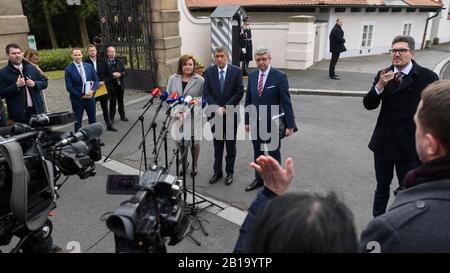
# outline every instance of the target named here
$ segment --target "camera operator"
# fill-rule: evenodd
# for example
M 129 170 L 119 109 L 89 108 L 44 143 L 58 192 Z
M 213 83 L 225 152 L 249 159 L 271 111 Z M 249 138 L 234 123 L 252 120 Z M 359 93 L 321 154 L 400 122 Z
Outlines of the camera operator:
M 44 107 L 40 91 L 47 88 L 47 81 L 33 65 L 23 60 L 23 55 L 20 46 L 14 43 L 7 45 L 5 49 L 9 59 L 8 64 L 4 68 L 0 70 L 0 98 L 5 98 L 7 103 L 9 119 L 15 122 L 24 123 L 28 123 L 32 114 L 39 114 L 44 112 Z

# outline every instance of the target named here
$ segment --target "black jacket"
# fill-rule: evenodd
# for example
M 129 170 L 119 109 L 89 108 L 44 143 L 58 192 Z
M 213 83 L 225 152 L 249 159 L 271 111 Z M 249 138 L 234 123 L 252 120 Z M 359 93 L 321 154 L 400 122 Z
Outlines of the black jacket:
M 229 64 L 228 64 L 225 77 L 224 88 L 223 93 L 221 92 L 217 65 L 213 65 L 206 70 L 203 76 L 205 81 L 203 87 L 205 97 L 212 110 L 215 111 L 216 108 L 221 107 L 226 107 L 227 105 L 236 106 L 239 104 L 243 96 L 244 92 L 242 77 L 242 73 L 239 67 Z M 215 113 L 211 113 L 207 120 L 209 120 L 215 116 Z M 238 121 L 238 116 L 235 112 L 235 118 L 236 124 Z
M 117 58 L 116 57 L 114 65 L 113 62 L 111 60 L 107 59 L 107 62 L 111 69 L 111 76 L 112 78 L 112 73 L 117 72 L 118 72 L 121 74 L 121 78 L 117 80 L 113 78 L 110 84 L 108 84 L 108 90 L 110 86 L 114 88 L 116 88 L 119 86 L 121 86 L 121 88 L 124 88 L 124 79 L 126 75 L 126 72 L 125 67 L 123 63 L 120 59 Z M 120 83 L 120 85 L 117 84 Z
M 99 81 L 103 81 L 107 84 L 108 84 L 113 80 L 111 67 L 105 58 L 101 58 L 97 56 L 96 60 L 96 64 L 97 70 L 96 70 Z M 91 59 L 87 58 L 85 62 L 91 64 L 94 68 L 94 65 Z
M 439 79 L 437 75 L 432 71 L 426 68 L 420 66 L 413 60 L 413 67 L 408 75 L 404 76 L 401 85 L 397 87 L 394 80 L 389 81 L 380 96 L 376 93 L 375 86 L 379 80 L 381 71 L 378 72 L 371 89 L 365 96 L 363 100 L 364 107 L 369 110 L 376 109 L 382 101 L 381 108 L 374 131 L 369 144 L 369 148 L 378 155 L 389 160 L 418 160 L 415 148 L 415 126 L 413 118 L 420 100 L 421 93 L 427 85 Z M 393 66 L 390 66 L 386 71 L 393 70 Z
M 344 36 L 344 32 L 340 26 L 336 24 L 331 31 L 329 36 L 330 42 L 330 52 L 333 53 L 339 53 L 347 51 L 344 45 L 345 41 Z
M 248 61 L 252 61 L 253 59 L 253 55 L 252 36 L 251 29 L 249 28 L 245 30 L 242 28 L 240 35 L 240 45 L 241 49 L 244 48 L 246 49 L 246 54 L 243 54 L 241 50 L 240 53 L 240 57 L 241 61 L 243 60 Z
M 8 63 L 4 68 L 0 70 L 0 98 L 5 98 L 7 103 L 9 119 L 14 121 L 25 122 L 25 116 L 27 105 L 26 87 L 17 88 L 16 82 L 20 74 L 19 70 L 14 67 L 9 61 Z M 40 91 L 47 88 L 47 82 L 33 65 L 23 60 L 23 75 L 30 78 L 35 81 L 36 85 L 32 88 L 28 88 L 33 101 L 33 105 L 37 113 L 43 113 L 44 109 L 42 97 Z

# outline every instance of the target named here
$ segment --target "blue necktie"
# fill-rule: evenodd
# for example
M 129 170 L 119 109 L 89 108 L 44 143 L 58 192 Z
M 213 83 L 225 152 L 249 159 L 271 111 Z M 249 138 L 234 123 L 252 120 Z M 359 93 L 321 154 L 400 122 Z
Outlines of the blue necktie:
M 220 72 L 220 79 L 219 77 L 220 85 L 221 92 L 223 95 L 224 85 L 224 79 L 225 81 L 224 76 L 224 72 L 222 69 Z

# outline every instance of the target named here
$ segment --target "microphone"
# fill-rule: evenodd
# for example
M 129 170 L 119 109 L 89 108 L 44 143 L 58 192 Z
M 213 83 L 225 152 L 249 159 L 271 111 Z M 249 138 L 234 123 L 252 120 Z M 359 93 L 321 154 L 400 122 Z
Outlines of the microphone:
M 103 134 L 104 130 L 104 126 L 100 123 L 97 122 L 81 128 L 79 131 L 64 139 L 55 144 L 55 147 L 62 147 L 69 144 L 82 140 L 85 140 L 89 141 L 98 137 Z
M 168 99 L 169 95 L 169 93 L 165 91 L 164 91 L 160 94 L 159 99 L 162 101 L 166 101 Z
M 149 105 L 153 103 L 154 98 L 159 96 L 161 92 L 161 89 L 159 87 L 155 87 L 157 88 L 154 88 L 150 94 L 150 97 L 142 108 L 143 109 L 147 107 Z
M 174 103 L 177 99 L 178 101 L 179 96 L 177 92 L 173 91 L 170 95 L 168 99 L 165 101 L 169 104 L 171 104 Z

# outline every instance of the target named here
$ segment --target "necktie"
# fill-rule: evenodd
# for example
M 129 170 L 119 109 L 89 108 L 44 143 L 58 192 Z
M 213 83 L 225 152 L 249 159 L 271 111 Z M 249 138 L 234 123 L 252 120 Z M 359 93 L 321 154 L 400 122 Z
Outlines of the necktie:
M 32 107 L 33 106 L 33 102 L 28 88 L 27 85 L 25 85 L 27 101 L 27 105 L 28 107 Z M 20 66 L 18 68 L 22 77 L 24 77 L 23 72 L 23 68 L 24 67 Z
M 81 64 L 76 65 L 78 66 L 78 68 L 80 75 L 82 79 L 82 82 L 85 83 L 86 81 L 86 77 L 83 65 Z
M 220 77 L 219 79 L 221 92 L 223 95 L 224 87 L 224 70 L 221 70 L 220 73 Z
M 398 73 L 397 71 L 394 77 L 394 81 L 395 80 L 397 86 L 399 86 L 401 84 L 402 80 L 402 79 L 405 74 L 403 74 L 403 73 L 399 71 Z
M 264 75 L 265 74 L 261 73 L 258 84 L 257 93 L 258 91 L 258 96 L 261 97 L 263 93 L 264 81 Z

